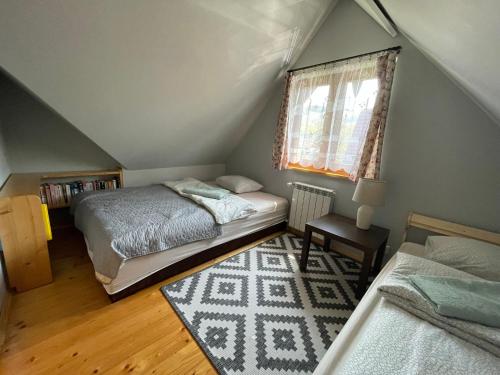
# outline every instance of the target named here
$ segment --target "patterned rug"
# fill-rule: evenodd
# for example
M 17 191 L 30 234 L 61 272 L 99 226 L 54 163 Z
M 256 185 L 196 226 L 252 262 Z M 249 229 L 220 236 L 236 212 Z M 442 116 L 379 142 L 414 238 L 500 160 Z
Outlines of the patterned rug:
M 326 253 L 312 243 L 308 263 L 308 273 L 302 273 L 299 268 L 302 239 L 286 233 L 230 258 L 218 264 L 176 282 L 164 286 L 161 290 L 220 374 L 311 374 L 351 314 L 357 303 L 354 293 L 360 267 L 357 263 L 331 252 Z

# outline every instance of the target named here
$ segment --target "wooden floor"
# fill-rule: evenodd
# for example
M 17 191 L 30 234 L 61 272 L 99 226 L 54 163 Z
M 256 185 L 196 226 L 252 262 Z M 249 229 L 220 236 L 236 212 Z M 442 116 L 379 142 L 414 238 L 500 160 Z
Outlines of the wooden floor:
M 81 234 L 73 229 L 66 229 L 63 234 L 55 233 L 54 240 L 50 242 L 50 248 L 54 278 L 54 282 L 49 285 L 13 296 L 6 341 L 0 356 L 0 374 L 95 374 L 108 373 L 193 374 L 212 374 L 217 373 L 161 293 L 159 287 L 256 245 L 259 241 L 151 287 L 121 301 L 111 304 L 101 285 L 95 280 L 92 266 L 86 252 Z

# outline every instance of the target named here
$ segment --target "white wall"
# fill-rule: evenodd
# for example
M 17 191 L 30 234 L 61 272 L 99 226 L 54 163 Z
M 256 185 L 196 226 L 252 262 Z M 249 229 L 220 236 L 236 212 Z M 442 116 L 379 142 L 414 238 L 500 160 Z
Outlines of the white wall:
M 205 181 L 209 181 L 213 180 L 217 177 L 225 174 L 225 164 L 213 164 L 209 165 L 161 168 L 137 170 L 123 170 L 124 184 L 125 187 L 138 186 L 142 186 L 156 183 L 160 183 L 167 180 L 176 180 L 188 177 L 193 177 Z
M 120 164 L 116 161 L 94 143 L 65 120 L 4 74 L 0 72 L 0 114 L 3 124 L 4 141 L 12 173 L 56 171 L 63 171 L 114 168 Z
M 390 242 L 393 248 L 399 246 L 408 212 L 414 211 L 486 229 L 500 231 L 500 128 L 439 70 L 432 64 L 404 37 L 392 38 L 353 2 L 342 0 L 337 6 L 297 62 L 296 67 L 319 63 L 402 44 L 403 48 L 397 64 L 382 159 L 382 178 L 388 180 L 388 198 L 385 207 L 376 210 L 375 223 L 389 227 L 392 231 Z M 291 197 L 291 190 L 285 185 L 289 181 L 301 181 L 334 188 L 337 192 L 335 211 L 340 214 L 355 217 L 357 205 L 351 200 L 355 185 L 346 181 L 308 173 L 289 171 L 275 171 L 271 165 L 271 151 L 281 99 L 282 88 L 278 87 L 265 109 L 227 162 L 228 173 L 244 174 L 264 184 L 266 190 L 287 197 Z

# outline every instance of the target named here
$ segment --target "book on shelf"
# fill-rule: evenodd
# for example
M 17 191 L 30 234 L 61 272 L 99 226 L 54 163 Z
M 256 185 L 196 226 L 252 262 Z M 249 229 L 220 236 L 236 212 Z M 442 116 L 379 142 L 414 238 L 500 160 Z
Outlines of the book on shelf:
M 43 183 L 40 187 L 40 196 L 41 202 L 47 204 L 49 208 L 58 208 L 70 206 L 72 200 L 78 193 L 102 190 L 114 190 L 120 187 L 118 178 L 114 178 L 111 180 L 79 180 L 70 182 L 50 183 Z
M 40 195 L 41 203 L 44 204 L 48 204 L 47 197 L 45 190 L 45 187 L 42 185 L 40 185 Z

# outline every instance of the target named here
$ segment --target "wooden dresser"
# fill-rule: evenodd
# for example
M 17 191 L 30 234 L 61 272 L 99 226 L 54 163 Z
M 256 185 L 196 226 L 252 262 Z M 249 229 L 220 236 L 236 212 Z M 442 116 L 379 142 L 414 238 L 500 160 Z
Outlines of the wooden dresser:
M 40 174 L 12 174 L 7 181 L 0 192 L 0 235 L 9 286 L 20 292 L 50 283 L 52 279 L 52 275 L 47 243 L 47 238 L 39 194 Z

